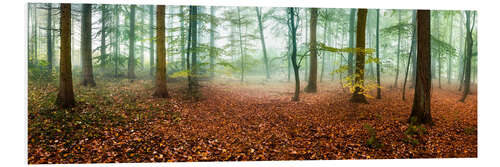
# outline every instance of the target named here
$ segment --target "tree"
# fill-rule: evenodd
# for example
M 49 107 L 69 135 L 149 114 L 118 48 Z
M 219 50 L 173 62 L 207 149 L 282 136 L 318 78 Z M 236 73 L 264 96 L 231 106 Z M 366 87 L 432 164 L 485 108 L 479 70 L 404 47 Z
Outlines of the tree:
M 298 14 L 298 13 L 294 8 L 290 7 L 288 10 L 289 19 L 288 20 L 288 27 L 290 32 L 291 44 L 292 49 L 291 56 L 292 65 L 294 73 L 295 79 L 295 90 L 293 98 L 292 96 L 292 101 L 299 101 L 300 86 L 299 71 L 299 67 L 297 61 L 297 50 L 296 35 L 297 29 L 299 24 L 297 23 L 299 19 L 297 18 Z
M 83 4 L 82 6 L 81 23 L 82 21 L 81 28 L 81 42 L 82 76 L 82 80 L 81 84 L 85 86 L 89 86 L 93 87 L 96 86 L 93 75 L 92 60 L 92 25 L 92 8 L 91 4 Z
M 317 63 L 316 34 L 317 23 L 318 13 L 318 9 L 316 8 L 311 8 L 310 11 L 311 11 L 310 28 L 310 47 L 309 45 L 310 51 L 310 72 L 309 77 L 308 84 L 305 89 L 305 92 L 317 92 Z
M 351 9 L 350 14 L 349 31 L 349 48 L 354 48 L 354 41 L 355 35 L 354 37 L 355 27 L 355 22 L 356 18 L 355 13 L 356 15 L 356 9 Z M 353 52 L 349 52 L 348 59 L 348 76 L 351 77 L 353 73 L 353 56 L 354 58 Z
M 397 51 L 397 59 L 396 72 L 394 86 L 396 88 L 398 87 L 398 83 L 400 60 L 400 51 L 401 35 L 401 26 L 398 26 L 398 34 Z M 402 24 L 401 23 L 401 10 L 398 10 L 398 25 Z
M 63 108 L 69 108 L 75 105 L 75 101 L 74 97 L 73 88 L 71 65 L 71 4 L 61 4 L 61 9 L 60 26 L 61 30 L 60 33 L 61 37 L 60 58 L 60 71 L 59 90 L 56 101 L 56 104 Z
M 241 65 L 241 77 L 240 81 L 242 82 L 244 81 L 245 67 L 244 69 L 245 59 L 245 54 L 243 48 L 242 37 L 241 22 L 240 7 L 237 7 L 238 20 L 237 25 L 238 23 L 239 39 L 240 47 Z
M 405 96 L 407 81 L 407 79 L 409 71 L 410 63 L 415 62 L 412 62 L 416 60 L 410 58 L 416 57 L 413 55 L 417 54 L 415 52 L 416 44 L 415 46 L 416 40 L 416 11 L 413 11 L 412 22 L 412 29 L 413 29 L 410 49 L 410 53 L 408 57 L 408 61 L 406 70 L 405 75 L 404 83 L 403 85 L 403 89 L 402 100 L 405 100 Z
M 168 97 L 167 87 L 166 80 L 166 62 L 165 58 L 166 54 L 165 47 L 165 6 L 163 5 L 159 5 L 157 6 L 156 15 L 156 23 L 157 25 L 156 30 L 157 58 L 156 74 L 155 75 L 156 79 L 155 84 L 155 91 L 153 94 L 154 97 L 160 98 L 164 98 Z
M 52 4 L 50 3 L 48 3 L 47 8 L 47 25 L 46 29 L 47 35 L 47 57 L 48 67 L 47 67 L 50 74 L 52 72 L 53 64 L 53 55 L 52 30 Z
M 358 50 L 356 53 L 356 68 L 355 70 L 354 91 L 351 98 L 351 102 L 360 103 L 368 103 L 365 97 L 363 85 L 364 85 L 365 53 L 365 33 L 366 27 L 367 9 L 358 9 L 358 14 L 356 37 L 356 50 Z
M 149 31 L 149 38 L 150 36 L 149 42 L 150 46 L 149 47 L 150 59 L 149 57 L 150 65 L 150 76 L 153 76 L 154 66 L 154 33 L 155 29 L 153 19 L 154 21 L 154 16 L 153 5 L 149 5 L 149 22 L 150 26 Z
M 420 124 L 432 124 L 431 109 L 431 95 L 430 91 L 431 87 L 431 51 L 431 47 L 430 42 L 431 38 L 430 31 L 430 10 L 417 10 L 417 15 L 417 74 L 413 104 L 409 121 Z
M 114 8 L 114 12 L 115 18 L 114 23 L 115 21 L 114 34 L 114 76 L 115 78 L 118 77 L 118 68 L 120 51 L 119 38 L 120 33 L 119 26 L 120 15 L 119 14 L 119 5 L 115 5 Z
M 451 52 L 448 56 L 448 62 L 447 77 L 448 81 L 447 82 L 450 86 L 451 82 L 452 60 L 452 55 Z M 450 20 L 450 30 L 449 43 L 452 44 L 453 34 L 453 27 L 454 15 L 455 14 L 451 13 Z
M 473 22 L 471 27 L 471 11 L 465 11 L 466 17 L 466 37 L 465 41 L 466 45 L 466 49 L 465 58 L 466 58 L 465 65 L 465 69 L 464 74 L 465 72 L 464 84 L 464 88 L 462 98 L 458 101 L 463 102 L 465 102 L 465 100 L 470 90 L 471 70 L 472 53 L 473 55 L 472 51 L 474 43 L 472 36 L 472 33 L 474 29 L 475 19 L 475 13 L 472 14 Z
M 216 7 L 212 6 L 210 8 L 210 48 L 209 52 L 210 62 L 210 77 L 213 78 L 215 77 L 215 33 L 216 29 L 215 14 L 215 8 Z
M 268 58 L 266 48 L 264 35 L 263 30 L 262 12 L 261 8 L 257 7 L 256 8 L 257 18 L 259 27 L 259 31 L 261 40 L 262 49 L 263 53 L 263 57 L 266 71 L 266 79 L 270 79 L 270 72 Z
M 128 78 L 132 83 L 134 78 L 135 80 L 135 62 L 136 64 L 135 57 L 135 13 L 136 5 L 131 5 L 130 10 L 130 21 L 129 40 L 129 49 L 128 68 Z
M 188 78 L 188 90 L 189 94 L 196 93 L 197 89 L 193 89 L 198 85 L 196 76 L 197 74 L 197 22 L 197 6 L 190 6 L 189 13 L 189 24 L 188 45 L 188 50 L 191 55 L 187 54 L 187 67 L 189 71 Z M 192 62 L 189 62 L 189 56 L 191 56 Z
M 378 61 L 376 64 L 377 86 L 377 99 L 381 99 L 381 89 L 380 72 L 380 65 L 379 48 L 379 33 L 380 11 L 378 8 L 376 11 L 377 12 L 376 17 L 377 17 L 376 26 L 376 57 Z
M 101 7 L 101 44 L 100 48 L 101 60 L 101 69 L 104 70 L 104 68 L 107 62 L 106 45 L 106 35 L 108 14 L 107 9 L 107 5 L 103 4 L 99 7 Z

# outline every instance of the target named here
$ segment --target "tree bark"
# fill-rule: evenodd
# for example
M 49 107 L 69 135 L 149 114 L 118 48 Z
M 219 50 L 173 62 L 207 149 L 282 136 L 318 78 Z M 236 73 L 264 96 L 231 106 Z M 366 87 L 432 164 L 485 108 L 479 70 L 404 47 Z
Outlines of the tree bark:
M 465 100 L 470 91 L 471 71 L 472 56 L 473 42 L 472 34 L 474 26 L 474 22 L 471 27 L 471 12 L 472 11 L 465 11 L 466 15 L 466 42 L 465 40 L 466 46 L 466 52 L 465 57 L 466 57 L 464 73 L 465 73 L 464 84 L 464 88 L 462 97 L 459 102 L 465 102 Z M 475 18 L 473 18 L 473 19 L 475 23 Z M 474 16 L 476 15 L 472 16 L 472 17 L 476 17 Z
M 417 46 L 418 50 L 417 55 L 417 74 L 414 98 L 411 114 L 409 119 L 410 123 L 425 124 L 432 124 L 431 109 L 431 95 L 430 91 L 431 87 L 431 53 L 431 47 L 430 43 L 431 39 L 430 30 L 431 19 L 429 10 L 417 10 Z
M 83 4 L 82 6 L 81 23 L 81 48 L 82 76 L 82 80 L 81 84 L 85 86 L 89 86 L 93 87 L 96 86 L 93 75 L 92 58 L 92 26 L 91 28 L 92 22 L 92 8 L 91 4 Z
M 136 5 L 131 5 L 130 10 L 130 16 L 129 29 L 130 27 L 129 34 L 129 48 L 128 67 L 128 78 L 132 83 L 135 78 L 135 63 L 136 65 L 135 56 L 135 11 Z
M 311 8 L 310 11 L 311 11 L 310 28 L 310 42 L 309 46 L 310 50 L 310 64 L 309 77 L 308 84 L 305 89 L 305 92 L 313 93 L 317 92 L 317 59 L 316 38 L 316 30 L 317 26 L 318 10 L 317 8 Z
M 154 44 L 155 40 L 153 39 L 154 37 L 154 30 L 155 32 L 154 23 L 154 12 L 153 5 L 149 5 L 149 25 L 150 23 L 149 34 L 150 39 L 149 41 L 150 47 L 149 45 L 149 50 L 150 58 L 149 56 L 150 68 L 150 76 L 154 76 L 154 74 L 153 72 L 155 68 L 154 66 L 155 62 L 154 55 Z
M 73 88 L 71 66 L 71 4 L 61 4 L 61 8 L 60 27 L 61 29 L 60 33 L 61 37 L 60 58 L 60 71 L 59 90 L 56 101 L 57 105 L 63 108 L 69 108 L 75 105 L 75 101 L 74 97 Z
M 166 80 L 166 62 L 165 58 L 166 54 L 165 47 L 165 6 L 163 5 L 159 5 L 157 6 L 156 15 L 156 21 L 157 25 L 156 30 L 157 58 L 157 62 L 155 78 L 156 77 L 155 87 L 156 85 L 155 91 L 153 94 L 154 97 L 160 98 L 164 98 L 168 97 L 167 87 Z
M 263 52 L 264 66 L 265 64 L 266 74 L 266 79 L 270 79 L 271 78 L 270 75 L 269 63 L 268 60 L 266 48 L 264 35 L 263 31 L 262 14 L 261 8 L 257 7 L 256 8 L 257 18 L 258 22 L 260 35 L 262 48 Z
M 356 53 L 356 61 L 355 80 L 354 84 L 355 90 L 353 93 L 350 101 L 352 102 L 359 103 L 368 103 L 365 97 L 364 92 L 365 91 L 363 87 L 364 87 L 365 55 L 365 35 L 366 27 L 367 9 L 358 9 L 358 14 L 356 37 L 356 49 L 360 51 Z
M 379 48 L 379 29 L 380 15 L 380 11 L 381 10 L 377 9 L 377 13 L 376 18 L 377 16 L 376 27 L 376 57 L 378 61 L 376 65 L 377 84 L 377 94 L 376 98 L 379 99 L 381 99 L 381 88 L 380 71 L 380 65 Z
M 289 27 L 292 46 L 291 60 L 293 68 L 295 79 L 295 90 L 293 98 L 292 96 L 292 101 L 299 101 L 300 85 L 299 71 L 299 67 L 297 63 L 297 53 L 296 36 L 297 26 L 295 22 L 295 18 L 296 12 L 295 14 L 294 8 L 288 8 L 288 12 L 289 18 L 288 23 L 289 21 Z

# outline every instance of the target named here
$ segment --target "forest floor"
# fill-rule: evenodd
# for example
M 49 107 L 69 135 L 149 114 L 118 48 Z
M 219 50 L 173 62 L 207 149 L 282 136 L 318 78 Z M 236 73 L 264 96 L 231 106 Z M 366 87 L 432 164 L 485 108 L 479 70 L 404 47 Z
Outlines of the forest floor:
M 369 104 L 356 104 L 349 102 L 350 93 L 339 88 L 339 84 L 320 83 L 318 93 L 301 93 L 299 102 L 290 101 L 293 94 L 293 84 L 285 82 L 252 82 L 242 84 L 236 81 L 201 82 L 197 101 L 186 94 L 185 82 L 168 83 L 170 98 L 162 99 L 152 98 L 153 86 L 150 80 L 138 80 L 133 83 L 123 80 L 97 82 L 97 88 L 88 88 L 75 84 L 75 94 L 78 105 L 70 110 L 60 110 L 53 105 L 57 92 L 56 84 L 28 84 L 28 160 L 29 164 L 50 163 L 95 163 L 118 162 L 210 161 L 276 160 L 345 159 L 382 159 L 405 158 L 477 157 L 477 98 L 476 93 L 469 95 L 465 103 L 457 102 L 461 95 L 459 91 L 434 88 L 432 94 L 432 117 L 435 125 L 424 127 L 409 125 L 408 118 L 411 110 L 413 89 L 407 93 L 406 101 L 401 100 L 401 89 L 383 89 L 382 99 L 368 98 Z

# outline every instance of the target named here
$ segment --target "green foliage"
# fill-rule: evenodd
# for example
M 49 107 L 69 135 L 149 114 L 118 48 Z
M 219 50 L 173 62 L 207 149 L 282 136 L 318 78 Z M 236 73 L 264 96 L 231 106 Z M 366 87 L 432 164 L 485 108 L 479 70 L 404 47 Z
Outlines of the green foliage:
M 57 75 L 56 70 L 49 70 L 48 62 L 45 60 L 39 60 L 37 65 L 29 64 L 28 71 L 28 77 L 30 81 L 34 81 L 41 82 L 45 83 L 50 82 L 56 79 L 57 77 Z
M 423 126 L 425 125 L 419 124 L 417 122 L 417 118 L 415 117 L 411 117 L 410 119 L 410 123 L 408 127 L 404 133 L 405 134 L 405 138 L 403 138 L 403 141 L 407 143 L 409 143 L 413 145 L 417 145 L 420 144 L 419 138 L 420 139 L 422 138 L 424 134 L 427 134 L 427 129 Z
M 368 133 L 368 137 L 366 141 L 366 145 L 369 147 L 374 148 L 380 148 L 382 145 L 378 140 L 376 136 L 376 132 L 374 128 L 367 124 L 366 124 L 362 126 L 367 130 Z

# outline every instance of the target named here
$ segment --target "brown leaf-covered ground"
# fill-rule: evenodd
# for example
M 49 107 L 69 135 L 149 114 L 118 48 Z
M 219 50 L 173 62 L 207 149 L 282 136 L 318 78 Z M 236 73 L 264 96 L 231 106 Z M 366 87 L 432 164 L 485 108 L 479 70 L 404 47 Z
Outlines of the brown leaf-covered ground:
M 87 88 L 75 85 L 75 93 L 78 105 L 70 110 L 59 110 L 53 104 L 57 91 L 55 84 L 28 84 L 28 160 L 29 164 L 50 163 L 164 162 L 169 161 L 230 161 L 253 160 L 368 159 L 463 157 L 477 157 L 477 98 L 476 93 L 470 94 L 465 103 L 457 102 L 461 94 L 453 88 L 441 89 L 434 87 L 432 94 L 432 115 L 434 123 L 432 127 L 424 127 L 421 134 L 406 134 L 412 101 L 413 88 L 408 93 L 406 102 L 401 100 L 401 89 L 383 88 L 383 99 L 368 99 L 369 104 L 354 104 L 349 102 L 350 94 L 345 90 L 340 89 L 338 83 L 320 83 L 318 93 L 301 93 L 299 102 L 290 102 L 294 84 L 285 82 L 249 82 L 242 84 L 238 81 L 227 80 L 214 82 L 202 81 L 197 100 L 186 94 L 185 82 L 168 83 L 170 98 L 164 99 L 156 99 L 151 97 L 153 90 L 151 81 L 140 80 L 130 83 L 126 80 L 98 82 L 98 88 Z M 376 147 L 366 143 L 370 136 L 370 127 L 374 129 L 375 137 L 379 143 Z

